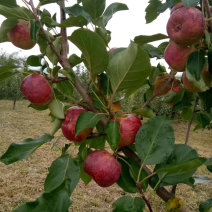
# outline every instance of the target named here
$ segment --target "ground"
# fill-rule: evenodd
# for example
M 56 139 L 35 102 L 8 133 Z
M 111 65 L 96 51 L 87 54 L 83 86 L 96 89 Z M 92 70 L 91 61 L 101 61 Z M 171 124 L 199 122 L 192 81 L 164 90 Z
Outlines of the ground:
M 28 201 L 33 201 L 43 193 L 43 187 L 45 178 L 48 172 L 48 168 L 51 164 L 53 160 L 60 156 L 61 152 L 60 148 L 69 141 L 65 139 L 61 139 L 57 146 L 52 147 L 55 140 L 50 143 L 44 145 L 37 150 L 25 160 L 6 166 L 0 162 L 0 212 L 10 212 L 19 205 Z M 0 100 L 0 156 L 4 153 L 9 146 L 11 142 L 19 142 L 27 138 L 36 138 L 46 133 L 50 133 L 51 127 L 50 118 L 47 111 L 37 111 L 27 107 L 29 103 L 25 100 L 17 102 L 16 110 L 12 109 L 13 105 L 13 101 Z M 96 183 L 92 182 L 86 186 L 80 181 L 71 198 L 73 203 L 69 210 L 75 212 L 108 212 L 112 211 L 112 203 L 117 199 L 124 195 L 128 195 L 116 185 L 106 188 L 99 187 Z M 179 185 L 177 191 L 177 196 L 183 199 L 188 212 L 198 212 L 198 205 L 202 202 L 212 197 L 212 184 L 207 184 L 203 185 L 197 185 L 194 189 L 186 185 Z M 212 130 L 200 131 L 191 131 L 189 143 L 198 152 L 201 157 L 212 157 Z M 172 121 L 175 132 L 176 143 L 184 143 L 188 122 L 180 122 L 176 121 Z M 151 189 L 149 189 L 147 195 L 151 202 L 155 202 L 155 208 L 154 212 L 165 212 L 164 202 L 157 197 Z M 195 174 L 209 176 L 212 180 L 212 174 L 209 173 L 205 167 L 201 167 Z M 76 155 L 77 146 L 68 150 L 71 154 Z M 60 131 L 57 135 L 61 135 Z

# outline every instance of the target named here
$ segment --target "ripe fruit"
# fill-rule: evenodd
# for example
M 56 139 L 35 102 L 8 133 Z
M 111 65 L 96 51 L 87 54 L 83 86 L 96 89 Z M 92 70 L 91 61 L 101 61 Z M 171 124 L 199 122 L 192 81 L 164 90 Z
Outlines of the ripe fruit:
M 36 43 L 35 43 L 31 40 L 30 33 L 30 22 L 24 20 L 18 19 L 18 21 L 17 25 L 13 27 L 13 29 L 8 32 L 7 35 L 11 43 L 17 47 L 27 50 L 32 48 L 34 47 Z
M 92 132 L 93 128 L 89 128 L 83 131 L 78 135 L 75 138 L 75 128 L 76 122 L 79 116 L 82 112 L 86 112 L 88 111 L 84 109 L 79 107 L 74 106 L 74 107 L 69 108 L 66 113 L 65 118 L 62 123 L 61 129 L 62 129 L 63 134 L 68 140 L 76 142 L 80 142 L 82 141 Z
M 161 76 L 157 76 L 154 83 L 155 88 L 154 89 L 154 93 L 156 93 L 164 84 L 165 83 L 166 83 L 170 76 L 168 73 L 165 73 Z M 174 78 L 174 81 L 169 83 L 159 94 L 158 96 L 161 96 L 167 94 L 171 89 L 171 88 L 179 86 L 178 85 L 177 80 L 178 79 Z
M 181 2 L 177 4 L 171 9 L 171 11 L 170 15 L 174 12 L 180 8 L 184 7 L 183 3 Z
M 185 88 L 190 91 L 195 92 L 201 92 L 201 90 L 192 85 L 186 76 L 186 73 L 183 73 L 182 78 L 181 80 Z M 206 86 L 210 86 L 211 84 L 212 79 L 212 75 L 208 72 L 208 67 L 205 66 L 203 69 L 201 74 Z
M 43 106 L 49 103 L 53 98 L 53 92 L 51 87 L 48 82 L 43 75 L 37 74 L 32 74 L 24 78 L 24 79 L 21 84 L 20 89 L 24 96 L 35 106 Z
M 120 129 L 121 139 L 118 145 L 119 146 L 127 146 L 133 144 L 135 141 L 135 139 L 137 132 L 142 125 L 141 120 L 134 114 L 128 114 L 126 115 L 122 115 L 118 118 L 117 118 L 114 120 L 120 122 Z
M 167 63 L 170 67 L 172 69 L 176 71 L 181 72 L 185 71 L 186 65 L 188 58 L 191 53 L 196 51 L 195 47 L 192 46 L 188 47 L 182 47 L 178 45 L 173 42 L 171 42 L 167 47 L 164 53 L 164 58 Z
M 206 28 L 206 24 L 204 16 L 201 11 L 193 7 L 182 7 L 174 12 L 170 17 L 167 24 L 167 32 L 171 40 L 177 44 L 183 46 L 190 46 L 198 42 L 202 37 Z
M 95 150 L 87 156 L 86 160 L 85 160 L 83 168 L 84 172 L 91 176 L 96 183 L 100 186 L 103 187 L 107 187 L 113 185 L 119 178 L 121 174 L 121 166 L 119 162 L 108 152 L 105 150 Z

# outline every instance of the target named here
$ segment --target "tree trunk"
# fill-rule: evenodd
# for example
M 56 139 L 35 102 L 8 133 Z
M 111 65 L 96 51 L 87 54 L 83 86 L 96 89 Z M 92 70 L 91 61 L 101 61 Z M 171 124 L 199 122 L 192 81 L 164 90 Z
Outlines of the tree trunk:
M 17 109 L 16 108 L 16 98 L 14 98 L 13 105 L 13 110 Z

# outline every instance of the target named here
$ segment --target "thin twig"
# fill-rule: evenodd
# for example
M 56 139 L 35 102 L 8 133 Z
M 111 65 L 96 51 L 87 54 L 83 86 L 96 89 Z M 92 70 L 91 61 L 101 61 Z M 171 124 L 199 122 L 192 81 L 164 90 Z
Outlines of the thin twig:
M 199 97 L 197 97 L 194 105 L 192 116 L 189 122 L 187 131 L 186 135 L 185 144 L 188 145 L 188 141 L 191 128 L 195 113 L 196 113 L 196 109 L 199 101 Z M 172 187 L 172 191 L 171 191 L 174 195 L 176 193 L 177 185 L 175 185 Z
M 153 212 L 153 209 L 152 211 L 151 205 L 149 201 L 145 196 L 143 191 L 141 187 L 141 184 L 140 183 L 136 183 L 137 189 L 138 187 L 139 192 L 141 195 L 141 196 L 145 202 L 150 212 Z
M 106 135 L 106 133 L 102 132 L 104 133 L 91 133 L 90 136 L 89 135 L 86 139 L 98 138 L 99 137 Z
M 209 19 L 212 17 L 212 13 L 210 9 L 211 8 L 208 0 L 203 0 L 203 2 L 202 2 L 204 6 L 204 7 L 206 10 L 207 14 L 207 18 Z M 212 21 L 210 20 L 208 22 L 208 31 L 211 32 L 212 32 Z
M 70 80 L 66 77 L 62 77 L 54 78 L 53 79 L 48 77 L 44 77 L 48 80 L 49 80 L 50 83 L 58 83 L 63 81 Z
M 168 84 L 174 80 L 174 73 L 171 73 L 170 77 L 169 78 L 166 82 L 165 84 L 164 82 L 164 84 L 151 98 L 144 104 L 142 108 L 146 108 L 148 104 L 154 100 L 166 87 Z

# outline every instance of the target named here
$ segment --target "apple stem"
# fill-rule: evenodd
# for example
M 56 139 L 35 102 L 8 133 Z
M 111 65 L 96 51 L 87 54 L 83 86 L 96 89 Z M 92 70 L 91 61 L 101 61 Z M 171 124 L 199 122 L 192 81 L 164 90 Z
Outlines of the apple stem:
M 176 74 L 172 71 L 171 75 L 170 76 L 166 82 L 165 84 L 164 82 L 164 84 L 151 98 L 144 104 L 142 108 L 146 108 L 160 93 L 165 89 L 168 84 L 174 80 L 174 75 Z

